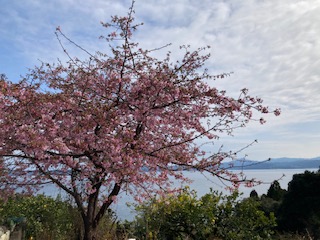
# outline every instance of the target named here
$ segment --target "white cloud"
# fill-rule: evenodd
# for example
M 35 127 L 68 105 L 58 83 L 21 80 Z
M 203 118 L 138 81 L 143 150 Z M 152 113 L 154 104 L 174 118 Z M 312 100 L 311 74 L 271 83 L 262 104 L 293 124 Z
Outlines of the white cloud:
M 282 107 L 283 115 L 277 118 L 270 116 L 267 124 L 262 127 L 253 124 L 239 133 L 240 141 L 249 142 L 257 136 L 266 144 L 259 149 L 276 152 L 280 150 L 272 145 L 272 140 L 264 141 L 270 137 L 282 140 L 276 146 L 283 146 L 283 154 L 298 149 L 301 142 L 306 142 L 306 152 L 316 155 L 320 155 L 314 143 L 315 139 L 320 140 L 319 135 L 320 129 L 314 124 L 320 122 L 320 38 L 320 2 L 316 0 L 288 0 L 274 1 L 252 0 L 219 0 L 215 1 L 205 0 L 176 0 L 146 1 L 136 0 L 135 6 L 137 22 L 146 22 L 137 33 L 136 39 L 141 43 L 141 47 L 151 48 L 163 46 L 168 43 L 174 44 L 167 50 L 173 50 L 173 58 L 180 55 L 175 51 L 181 44 L 190 44 L 195 48 L 208 45 L 212 45 L 212 57 L 207 66 L 213 73 L 234 71 L 232 77 L 212 83 L 222 88 L 226 88 L 233 96 L 244 87 L 248 87 L 252 95 L 262 97 L 267 105 L 274 107 Z M 47 1 L 33 0 L 25 2 L 12 0 L 1 6 L 0 43 L 4 45 L 5 57 L 0 62 L 0 73 L 10 68 L 11 76 L 17 76 L 12 63 L 16 61 L 17 69 L 23 71 L 24 67 L 32 67 L 40 59 L 51 62 L 58 57 L 63 59 L 63 54 L 54 35 L 55 27 L 60 26 L 64 32 L 78 43 L 91 51 L 99 50 L 105 48 L 104 43 L 96 39 L 105 31 L 98 22 L 110 20 L 110 15 L 126 15 L 131 4 L 130 0 L 117 1 L 107 0 L 59 0 Z M 313 132 L 309 130 L 304 134 L 309 125 L 313 125 Z M 300 140 L 294 140 L 295 136 L 299 136 Z

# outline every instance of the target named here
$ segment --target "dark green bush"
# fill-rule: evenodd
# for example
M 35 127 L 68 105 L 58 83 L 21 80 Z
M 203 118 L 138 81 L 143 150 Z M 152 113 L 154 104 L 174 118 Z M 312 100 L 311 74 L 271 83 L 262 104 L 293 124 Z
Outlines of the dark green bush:
M 309 233 L 314 239 L 320 239 L 320 187 L 319 189 L 320 181 L 320 172 L 312 172 L 306 171 L 302 174 L 295 174 L 292 180 L 289 184 L 287 194 L 284 195 L 283 200 L 280 206 L 278 214 L 279 230 L 287 232 L 297 232 L 303 234 Z

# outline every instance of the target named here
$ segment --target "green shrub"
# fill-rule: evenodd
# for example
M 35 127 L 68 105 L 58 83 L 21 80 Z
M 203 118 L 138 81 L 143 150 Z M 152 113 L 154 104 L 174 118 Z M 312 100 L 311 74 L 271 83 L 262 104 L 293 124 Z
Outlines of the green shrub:
M 0 205 L 0 214 L 2 222 L 4 222 L 10 219 L 20 219 L 24 218 L 26 221 L 26 236 L 28 239 L 33 236 L 33 239 L 49 240 L 49 239 L 60 240 L 75 239 L 75 220 L 77 216 L 77 211 L 72 206 L 72 205 L 62 200 L 58 197 L 56 200 L 52 198 L 43 195 L 29 196 L 16 194 L 15 197 L 11 198 L 6 202 L 2 202 Z
M 236 192 L 229 196 L 224 196 L 220 193 L 215 192 L 211 192 L 198 199 L 196 193 L 186 188 L 178 194 L 171 195 L 161 198 L 155 198 L 136 207 L 138 214 L 135 221 L 135 236 L 139 239 L 156 239 L 160 240 L 165 239 L 179 240 L 188 239 L 206 240 L 211 239 L 262 239 L 271 239 L 276 222 L 273 214 L 267 215 L 259 209 L 261 204 L 253 199 L 239 200 L 239 194 Z

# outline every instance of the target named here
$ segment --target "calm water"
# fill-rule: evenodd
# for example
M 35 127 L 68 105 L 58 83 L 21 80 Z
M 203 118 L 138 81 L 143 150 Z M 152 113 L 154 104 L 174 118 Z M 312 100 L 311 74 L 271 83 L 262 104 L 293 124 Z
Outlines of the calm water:
M 303 173 L 306 169 L 274 169 L 270 170 L 247 170 L 244 172 L 248 179 L 254 178 L 263 182 L 263 184 L 249 188 L 242 186 L 240 187 L 239 191 L 243 193 L 243 197 L 248 197 L 250 193 L 253 189 L 256 190 L 259 195 L 266 194 L 271 184 L 274 180 L 278 180 L 282 188 L 287 189 L 288 184 L 292 179 L 292 175 L 299 173 Z M 185 175 L 193 181 L 190 185 L 189 183 L 190 188 L 196 190 L 199 197 L 209 192 L 211 188 L 218 191 L 228 194 L 228 192 L 226 189 L 226 185 L 216 178 L 211 177 L 208 175 L 204 175 L 197 172 L 186 172 Z M 119 219 L 124 220 L 132 220 L 135 213 L 127 205 L 128 201 L 130 203 L 134 202 L 132 197 L 125 194 L 122 194 L 118 201 L 113 207 L 113 209 L 116 213 Z M 54 187 L 47 187 L 41 191 L 47 195 L 56 196 L 60 191 Z M 312 171 L 316 171 L 318 169 L 308 169 L 308 170 Z M 179 186 L 179 183 L 175 183 Z
M 263 182 L 263 184 L 250 188 L 242 186 L 240 187 L 239 191 L 243 193 L 242 197 L 248 197 L 253 189 L 256 190 L 259 195 L 266 194 L 271 184 L 274 180 L 278 180 L 280 184 L 283 189 L 287 189 L 288 184 L 292 179 L 293 174 L 302 173 L 307 169 L 278 169 L 267 170 L 248 170 L 244 172 L 248 179 L 254 178 Z M 218 191 L 228 194 L 229 193 L 226 189 L 226 185 L 222 183 L 219 179 L 211 177 L 208 175 L 204 175 L 197 172 L 185 172 L 186 176 L 193 180 L 193 184 L 189 184 L 190 188 L 196 190 L 199 197 L 209 192 L 211 188 Z M 119 219 L 124 220 L 124 219 L 131 220 L 133 219 L 135 214 L 132 209 L 128 208 L 126 202 L 134 202 L 131 196 L 123 195 L 116 205 L 113 206 L 113 208 L 116 212 Z M 310 171 L 315 171 L 319 169 L 308 169 Z

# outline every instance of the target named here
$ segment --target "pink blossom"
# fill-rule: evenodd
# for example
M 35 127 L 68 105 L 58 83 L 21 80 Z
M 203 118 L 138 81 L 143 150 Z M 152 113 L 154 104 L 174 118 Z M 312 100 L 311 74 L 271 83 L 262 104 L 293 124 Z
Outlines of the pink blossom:
M 116 30 L 112 29 L 107 40 L 111 42 L 114 37 L 120 38 L 110 45 L 112 55 L 99 53 L 90 56 L 88 60 L 71 59 L 65 66 L 60 63 L 55 65 L 47 64 L 32 70 L 27 80 L 16 83 L 0 79 L 0 166 L 3 170 L 7 164 L 16 163 L 9 175 L 6 171 L 2 171 L 0 187 L 11 193 L 15 187 L 25 186 L 30 193 L 39 184 L 51 181 L 76 200 L 79 209 L 92 208 L 93 212 L 105 211 L 116 200 L 120 190 L 130 192 L 140 199 L 151 195 L 177 191 L 177 189 L 170 189 L 170 177 L 183 181 L 187 181 L 184 175 L 175 169 L 194 169 L 204 172 L 208 172 L 234 183 L 234 187 L 239 187 L 238 175 L 219 168 L 220 164 L 225 158 L 232 157 L 233 153 L 220 151 L 207 157 L 197 140 L 213 143 L 226 134 L 232 135 L 234 129 L 245 126 L 252 121 L 253 112 L 260 115 L 269 113 L 268 107 L 263 105 L 260 98 L 249 96 L 246 88 L 242 89 L 239 98 L 230 97 L 225 90 L 218 91 L 209 80 L 219 77 L 224 79 L 228 74 L 212 76 L 203 67 L 210 56 L 205 47 L 191 52 L 190 46 L 181 46 L 184 56 L 178 61 L 172 61 L 170 52 L 163 60 L 156 59 L 148 50 L 141 49 L 130 39 L 136 28 L 132 10 L 127 17 L 113 17 L 111 24 L 102 24 L 108 29 L 115 25 Z M 100 214 L 87 216 L 84 212 L 83 216 L 92 217 L 89 222 L 99 221 Z M 280 110 L 271 111 L 276 115 L 280 115 Z M 56 29 L 65 37 L 58 26 Z M 264 124 L 265 120 L 260 118 L 260 123 Z

